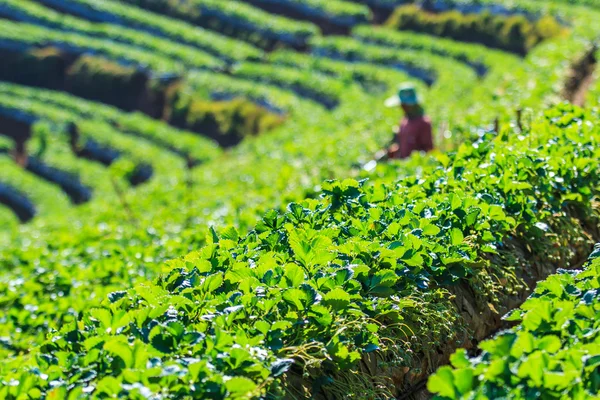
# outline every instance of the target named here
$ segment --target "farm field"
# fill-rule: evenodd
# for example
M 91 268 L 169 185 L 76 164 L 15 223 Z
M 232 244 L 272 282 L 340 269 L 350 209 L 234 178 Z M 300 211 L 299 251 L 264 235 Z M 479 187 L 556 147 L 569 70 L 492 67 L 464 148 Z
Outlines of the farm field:
M 585 0 L 0 0 L 0 357 L 0 399 L 431 399 L 594 399 L 600 394 L 600 113 L 600 2 Z M 405 81 L 413 84 L 431 121 L 435 150 L 400 160 L 378 160 L 374 154 L 388 146 L 402 110 L 383 106 Z

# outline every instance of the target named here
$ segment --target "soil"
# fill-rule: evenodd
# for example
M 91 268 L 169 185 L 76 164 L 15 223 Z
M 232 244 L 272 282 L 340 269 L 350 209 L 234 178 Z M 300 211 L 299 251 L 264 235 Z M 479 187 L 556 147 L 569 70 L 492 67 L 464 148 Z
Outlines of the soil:
M 593 47 L 581 58 L 573 63 L 563 91 L 563 95 L 566 100 L 580 107 L 584 106 L 587 93 L 595 78 L 595 73 L 597 62 L 596 53 L 599 49 L 595 46 L 591 46 Z

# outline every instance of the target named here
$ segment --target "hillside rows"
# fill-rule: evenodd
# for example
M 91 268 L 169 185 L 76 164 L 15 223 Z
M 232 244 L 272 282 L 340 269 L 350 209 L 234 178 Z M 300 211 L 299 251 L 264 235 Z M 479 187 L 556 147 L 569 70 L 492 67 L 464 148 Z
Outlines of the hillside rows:
M 600 240 L 598 190 L 600 80 L 596 79 L 600 10 L 593 0 L 449 0 L 406 3 L 398 0 L 122 0 L 0 0 L 0 302 L 0 397 L 10 399 L 57 398 L 390 398 L 427 396 L 425 388 L 445 398 L 527 398 L 541 392 L 548 398 L 591 398 L 598 390 L 600 375 L 597 329 L 597 261 L 584 262 Z M 368 162 L 388 142 L 399 111 L 384 108 L 382 103 L 404 81 L 414 82 L 433 121 L 437 152 L 387 164 Z M 585 268 L 580 274 L 563 272 L 540 284 L 535 296 L 505 322 L 501 317 L 522 304 L 538 282 L 562 269 Z M 539 318 L 578 326 L 562 332 L 531 321 L 534 307 L 545 307 Z M 512 330 L 482 344 L 483 356 L 474 359 L 480 341 L 511 325 Z M 552 307 L 577 307 L 578 318 L 569 319 Z M 556 385 L 536 374 L 535 369 L 560 376 Z M 565 365 L 568 356 L 587 361 Z

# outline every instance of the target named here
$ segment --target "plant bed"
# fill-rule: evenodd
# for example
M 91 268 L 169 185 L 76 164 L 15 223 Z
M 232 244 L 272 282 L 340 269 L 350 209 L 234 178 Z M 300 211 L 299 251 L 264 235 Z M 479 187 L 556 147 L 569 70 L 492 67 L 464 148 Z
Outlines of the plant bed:
M 176 42 L 185 44 L 207 52 L 228 62 L 235 62 L 245 60 L 259 60 L 262 56 L 262 52 L 249 44 L 220 35 L 212 31 L 195 26 L 186 22 L 148 11 L 119 1 L 105 0 L 100 1 L 94 0 L 38 0 L 49 7 L 56 8 L 62 12 L 69 13 L 93 22 L 108 23 L 126 27 Z
M 531 21 L 521 15 L 506 16 L 500 15 L 494 15 L 488 12 L 483 14 L 471 13 L 464 14 L 456 11 L 433 13 L 426 11 L 417 6 L 411 5 L 397 8 L 384 25 L 397 30 L 408 30 L 425 33 L 467 42 L 474 42 L 525 56 L 529 51 L 543 41 L 562 35 L 565 28 L 555 19 L 551 16 L 546 16 L 536 21 Z
M 57 184 L 69 197 L 74 204 L 81 204 L 90 200 L 92 196 L 92 189 L 82 184 L 77 177 L 64 171 L 58 169 L 47 165 L 39 159 L 34 157 L 29 157 L 27 164 L 27 170 L 48 181 Z
M 370 13 L 368 8 L 349 2 L 314 0 L 309 1 L 285 0 L 249 0 L 248 2 L 269 12 L 283 15 L 291 19 L 301 19 L 308 20 L 318 26 L 324 34 L 348 34 L 353 26 L 370 21 Z
M 220 146 L 225 148 L 237 145 L 247 136 L 254 136 L 275 128 L 284 122 L 284 117 L 273 113 L 266 108 L 242 97 L 220 100 L 206 100 L 192 97 L 179 87 L 175 87 L 167 96 L 163 119 L 174 126 L 201 134 L 217 142 Z
M 22 223 L 27 222 L 33 218 L 36 214 L 36 209 L 32 202 L 23 194 L 11 187 L 0 182 L 0 203 L 4 204 L 12 210 Z
M 524 299 L 532 283 L 563 267 L 578 263 L 589 251 L 598 231 L 586 232 L 585 227 L 597 226 L 600 214 L 596 205 L 600 131 L 593 124 L 599 117 L 570 106 L 560 106 L 535 122 L 525 137 L 504 129 L 498 137 L 488 136 L 430 164 L 422 175 L 405 178 L 394 184 L 348 181 L 323 183 L 320 198 L 289 205 L 285 213 L 269 212 L 246 237 L 232 228 L 209 232 L 206 247 L 165 265 L 160 279 L 111 294 L 99 308 L 90 309 L 49 335 L 33 357 L 4 379 L 18 379 L 10 391 L 38 390 L 45 394 L 62 397 L 90 391 L 96 396 L 139 397 L 142 393 L 172 396 L 249 398 L 286 396 L 345 399 L 350 393 L 362 398 L 392 398 L 408 392 L 443 363 L 456 348 L 475 344 L 499 327 L 501 316 Z M 34 368 L 49 378 L 16 378 Z M 48 386 L 57 381 L 71 384 Z
M 182 19 L 207 29 L 213 30 L 225 35 L 249 42 L 265 49 L 272 49 L 281 44 L 300 50 L 305 49 L 310 38 L 318 33 L 318 28 L 310 23 L 297 21 L 266 13 L 259 9 L 239 1 L 222 2 L 218 0 L 194 0 L 190 2 L 178 0 L 174 1 L 157 0 L 126 0 L 126 1 L 160 14 Z
M 504 320 L 520 323 L 516 327 L 499 333 L 493 338 L 478 345 L 482 351 L 477 357 L 469 357 L 464 349 L 458 350 L 451 358 L 452 366 L 441 367 L 429 380 L 428 387 L 440 399 L 464 399 L 482 396 L 489 398 L 526 398 L 531 397 L 554 398 L 593 398 L 600 390 L 600 340 L 597 317 L 600 312 L 600 303 L 598 295 L 600 288 L 600 244 L 595 248 L 583 270 L 569 271 L 563 270 L 539 283 L 531 297 L 517 310 L 508 315 Z

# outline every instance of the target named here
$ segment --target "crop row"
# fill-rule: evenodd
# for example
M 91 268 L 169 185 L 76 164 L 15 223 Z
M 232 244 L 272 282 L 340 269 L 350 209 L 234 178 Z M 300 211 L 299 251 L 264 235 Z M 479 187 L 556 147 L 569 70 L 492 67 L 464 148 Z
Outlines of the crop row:
M 89 53 L 104 55 L 126 65 L 133 65 L 141 69 L 149 69 L 157 73 L 174 73 L 183 71 L 182 65 L 171 59 L 159 56 L 151 52 L 127 45 L 103 39 L 99 39 L 76 33 L 71 33 L 50 29 L 35 25 L 22 23 L 16 23 L 2 19 L 0 23 L 1 34 L 0 36 L 2 48 L 7 49 L 25 49 L 38 47 L 42 43 L 48 46 L 52 46 L 67 52 L 76 54 Z M 205 67 L 219 67 L 218 59 L 207 58 Z
M 564 29 L 550 14 L 535 21 L 529 21 L 525 16 L 493 16 L 489 14 L 463 14 L 454 12 L 438 13 L 427 12 L 416 6 L 406 6 L 397 8 L 386 23 L 390 28 L 398 30 L 410 30 L 427 33 L 463 41 L 481 43 L 487 46 L 497 48 L 524 55 L 541 42 L 550 38 L 562 35 Z
M 148 33 L 135 30 L 117 25 L 92 23 L 66 14 L 62 14 L 29 0 L 20 1 L 16 0 L 7 0 L 0 5 L 0 15 L 4 15 L 14 20 L 33 23 L 64 32 L 74 32 L 91 37 L 123 43 L 166 58 L 179 61 L 190 67 L 201 68 L 208 66 L 219 66 L 215 61 L 215 57 L 201 50 L 180 44 L 174 45 L 170 40 L 152 36 Z
M 128 175 L 133 173 L 138 166 L 146 165 L 148 160 L 152 160 L 152 166 L 160 180 L 169 179 L 183 176 L 184 160 L 172 154 L 142 138 L 125 135 L 106 122 L 99 120 L 82 118 L 82 116 L 60 106 L 29 98 L 20 98 L 8 93 L 0 93 L 0 105 L 6 109 L 11 109 L 17 112 L 30 114 L 35 118 L 53 122 L 57 124 L 62 124 L 65 130 L 68 123 L 75 122 L 77 126 L 82 139 L 90 139 L 102 146 L 113 149 L 119 153 L 126 154 L 132 165 L 125 164 L 120 168 L 125 168 L 122 172 Z
M 16 189 L 18 193 L 27 198 L 33 205 L 22 204 L 25 207 L 33 207 L 34 212 L 49 215 L 60 213 L 67 215 L 71 205 L 67 196 L 56 186 L 41 179 L 32 173 L 25 170 L 19 166 L 6 154 L 0 154 L 0 164 L 2 168 L 2 175 L 0 178 L 0 188 L 3 199 L 7 195 L 7 191 Z
M 198 27 L 176 19 L 171 18 L 120 2 L 109 0 L 90 1 L 86 0 L 70 0 L 66 1 L 46 0 L 37 0 L 37 1 L 94 22 L 122 26 L 141 31 L 179 43 L 185 44 L 205 51 L 215 56 L 228 61 L 235 61 L 260 58 L 263 52 L 246 43 L 228 38 L 209 30 Z
M 307 70 L 300 70 L 277 65 L 270 65 L 246 63 L 242 63 L 234 70 L 234 76 L 257 82 L 262 82 L 279 86 L 285 89 L 289 89 L 304 98 L 310 99 L 325 106 L 326 108 L 331 109 L 335 108 L 344 98 L 348 91 L 353 90 L 349 85 L 313 71 Z
M 222 144 L 239 142 L 244 136 L 257 134 L 279 123 L 279 117 L 272 117 L 270 110 L 243 99 L 215 103 L 205 88 L 196 86 L 185 78 L 193 74 L 193 70 L 189 70 L 187 75 L 179 77 L 177 71 L 185 71 L 185 65 L 175 60 L 170 60 L 154 53 L 140 53 L 157 61 L 145 70 L 144 57 L 139 58 L 135 52 L 128 55 L 135 66 L 120 65 L 123 60 L 113 52 L 103 53 L 99 56 L 80 53 L 96 52 L 99 40 L 83 35 L 69 34 L 32 25 L 8 23 L 19 27 L 9 33 L 11 43 L 7 44 L 7 65 L 1 73 L 4 79 L 14 82 L 63 90 L 92 100 L 104 102 L 129 111 L 138 110 L 156 118 L 161 118 L 173 125 L 202 134 Z M 51 48 L 35 49 L 35 43 L 57 46 L 60 50 Z M 160 74 L 167 61 L 171 72 L 166 77 Z M 171 141 L 171 148 L 183 150 L 185 143 L 178 144 Z M 108 50 L 114 50 L 110 41 L 100 41 Z M 84 47 L 74 49 L 71 45 L 79 43 Z M 230 119 L 238 122 L 230 125 Z M 75 41 L 71 35 L 78 36 Z M 41 35 L 46 38 L 40 42 Z M 73 51 L 76 57 L 70 56 Z
M 313 55 L 345 60 L 349 62 L 366 61 L 399 69 L 404 71 L 415 78 L 423 81 L 430 86 L 435 82 L 439 74 L 444 74 L 444 70 L 441 66 L 445 64 L 449 75 L 453 73 L 462 77 L 465 81 L 477 79 L 465 68 L 461 69 L 460 64 L 450 62 L 445 58 L 413 50 L 407 50 L 399 54 L 391 49 L 373 45 L 368 45 L 350 38 L 340 37 L 315 38 L 311 43 Z
M 407 81 L 411 79 L 406 73 L 391 67 L 379 66 L 374 64 L 354 62 L 350 63 L 345 61 L 321 57 L 316 57 L 309 54 L 295 52 L 288 50 L 279 50 L 269 54 L 268 59 L 269 63 L 291 67 L 304 71 L 315 71 L 326 76 L 334 77 L 340 82 L 347 84 L 355 84 L 361 86 L 365 92 L 374 95 L 386 93 L 391 89 L 397 86 L 399 82 Z
M 495 15 L 512 15 L 519 14 L 527 16 L 529 19 L 534 20 L 546 14 L 556 6 L 561 9 L 575 5 L 580 6 L 580 10 L 590 9 L 590 4 L 594 0 L 551 0 L 547 1 L 531 0 L 520 0 L 518 3 L 510 0 L 479 0 L 475 2 L 471 0 L 441 0 L 430 3 L 428 9 L 439 12 L 442 11 L 457 10 L 463 13 L 481 13 L 486 12 Z M 392 2 L 397 0 L 388 0 Z
M 371 15 L 369 8 L 349 1 L 337 0 L 249 0 L 248 2 L 257 6 L 264 8 L 268 11 L 279 14 L 287 15 L 291 18 L 298 17 L 311 21 L 311 22 L 320 21 L 325 24 L 344 27 L 350 27 L 362 23 L 369 22 Z M 321 29 L 328 29 L 324 25 Z
M 599 216 L 589 202 L 597 193 L 599 129 L 592 124 L 599 117 L 567 106 L 550 111 L 532 126 L 527 146 L 507 128 L 497 137 L 484 137 L 474 146 L 463 146 L 455 153 L 441 157 L 419 175 L 402 179 L 397 184 L 363 183 L 352 180 L 324 183 L 319 198 L 288 205 L 286 213 L 268 212 L 247 236 L 232 228 L 209 232 L 207 245 L 181 259 L 168 263 L 157 280 L 113 293 L 95 306 L 87 305 L 77 317 L 45 310 L 46 294 L 22 289 L 35 278 L 10 283 L 10 304 L 31 304 L 26 315 L 11 311 L 2 329 L 20 332 L 8 340 L 7 346 L 42 340 L 33 357 L 5 363 L 0 371 L 5 380 L 14 382 L 1 393 L 9 399 L 22 392 L 63 397 L 80 395 L 141 397 L 160 393 L 164 397 L 207 396 L 242 398 L 288 394 L 306 397 L 316 387 L 332 396 L 356 393 L 392 398 L 440 365 L 449 350 L 486 336 L 515 299 L 522 298 L 526 286 L 589 253 L 589 239 L 582 226 L 592 226 Z M 53 321 L 46 341 L 36 320 Z M 28 276 L 46 272 L 27 271 Z M 71 302 L 82 306 L 80 297 Z
M 123 133 L 142 138 L 157 145 L 172 151 L 177 154 L 190 158 L 195 162 L 205 162 L 219 154 L 219 149 L 213 142 L 205 139 L 193 133 L 179 130 L 159 121 L 154 120 L 139 113 L 125 113 L 113 107 L 89 101 L 67 94 L 54 91 L 32 88 L 3 82 L 0 86 L 0 94 L 37 103 L 43 103 L 49 106 L 69 112 L 74 120 L 83 120 L 88 119 L 101 120 L 114 126 Z
M 31 126 L 32 135 L 26 144 L 29 157 L 26 169 L 43 179 L 61 187 L 71 198 L 71 202 L 78 204 L 88 201 L 91 196 L 101 196 L 105 198 L 113 198 L 114 191 L 111 181 L 113 180 L 123 187 L 127 182 L 115 174 L 112 179 L 108 169 L 98 163 L 76 155 L 70 145 L 67 135 L 62 126 L 50 123 L 42 119 L 38 119 Z M 10 115 L 13 109 L 3 107 L 1 111 Z M 12 142 L 10 146 L 12 152 Z
M 240 1 L 232 0 L 225 2 L 217 0 L 192 0 L 185 3 L 171 2 L 167 0 L 125 0 L 127 2 L 146 9 L 186 21 L 261 46 L 269 48 L 275 44 L 280 43 L 301 48 L 305 46 L 308 39 L 318 33 L 318 28 L 310 23 L 293 20 L 267 13 Z
M 598 316 L 600 312 L 600 244 L 595 249 L 583 271 L 561 271 L 538 284 L 533 295 L 517 310 L 513 311 L 505 320 L 520 323 L 517 327 L 500 333 L 492 339 L 482 342 L 479 346 L 483 353 L 471 359 L 464 350 L 457 351 L 451 358 L 452 367 L 447 366 L 440 368 L 429 380 L 427 388 L 441 399 L 496 398 L 525 398 L 532 397 L 582 399 L 594 398 L 600 391 L 600 334 Z
M 447 57 L 465 63 L 474 69 L 480 77 L 484 77 L 487 71 L 500 65 L 507 69 L 520 60 L 516 57 L 503 52 L 487 48 L 481 45 L 463 43 L 448 39 L 406 31 L 396 31 L 386 28 L 363 25 L 356 28 L 352 31 L 352 36 L 364 42 L 400 49 L 423 50 L 440 56 Z

